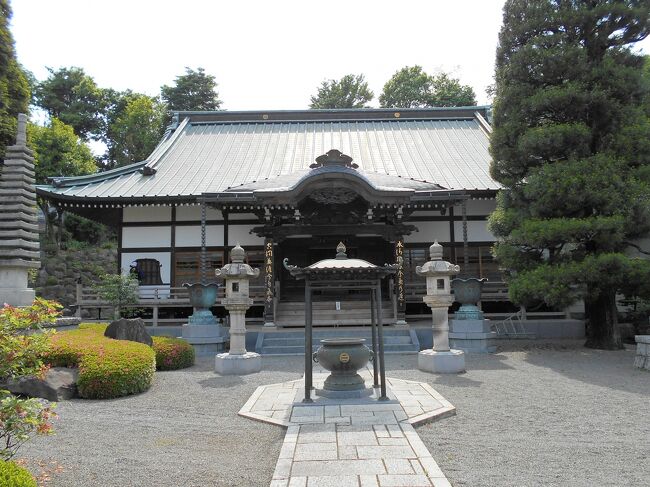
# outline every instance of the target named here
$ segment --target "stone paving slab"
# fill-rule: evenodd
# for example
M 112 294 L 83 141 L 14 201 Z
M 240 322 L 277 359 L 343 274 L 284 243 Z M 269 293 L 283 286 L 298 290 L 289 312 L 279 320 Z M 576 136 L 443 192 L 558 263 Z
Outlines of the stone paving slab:
M 426 383 L 397 379 L 387 379 L 387 401 L 378 401 L 378 390 L 368 397 L 353 399 L 332 399 L 312 396 L 314 403 L 304 403 L 304 380 L 298 380 L 259 387 L 238 413 L 252 419 L 288 427 L 270 487 L 408 487 L 412 486 L 451 487 L 449 482 L 412 426 L 440 419 L 455 414 L 455 407 Z M 314 388 L 321 386 L 328 374 L 317 370 L 314 376 Z M 372 384 L 371 370 L 367 369 L 361 373 L 367 384 Z

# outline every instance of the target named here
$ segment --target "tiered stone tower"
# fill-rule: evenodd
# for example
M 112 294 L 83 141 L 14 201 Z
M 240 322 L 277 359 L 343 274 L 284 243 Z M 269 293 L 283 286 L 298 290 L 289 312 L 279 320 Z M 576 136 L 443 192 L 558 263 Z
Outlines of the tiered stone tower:
M 26 132 L 27 116 L 19 113 L 16 144 L 7 148 L 4 162 L 0 170 L 0 307 L 5 303 L 15 306 L 27 306 L 32 304 L 35 294 L 33 289 L 28 288 L 28 269 L 40 267 L 40 258 L 36 198 L 34 185 L 35 181 L 33 152 L 26 146 Z

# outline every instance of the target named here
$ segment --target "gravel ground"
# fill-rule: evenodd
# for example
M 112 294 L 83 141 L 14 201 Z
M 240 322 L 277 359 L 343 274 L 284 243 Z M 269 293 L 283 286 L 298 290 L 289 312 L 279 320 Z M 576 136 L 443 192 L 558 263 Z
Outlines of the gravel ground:
M 630 351 L 608 352 L 583 349 L 578 342 L 566 341 L 549 344 L 508 342 L 494 355 L 468 355 L 467 373 L 456 376 L 437 376 L 419 372 L 415 355 L 386 357 L 389 376 L 428 382 L 457 407 L 457 416 L 417 428 L 419 434 L 454 487 L 519 486 L 648 486 L 650 482 L 648 419 L 650 411 L 650 374 L 632 367 L 634 353 Z M 152 390 L 138 396 L 106 401 L 70 400 L 59 404 L 56 436 L 34 439 L 19 451 L 35 474 L 45 473 L 46 486 L 145 486 L 268 486 L 284 435 L 281 428 L 241 418 L 236 414 L 258 385 L 296 379 L 301 377 L 302 357 L 265 357 L 263 373 L 241 377 L 217 377 L 211 370 L 211 360 L 184 371 L 157 373 Z

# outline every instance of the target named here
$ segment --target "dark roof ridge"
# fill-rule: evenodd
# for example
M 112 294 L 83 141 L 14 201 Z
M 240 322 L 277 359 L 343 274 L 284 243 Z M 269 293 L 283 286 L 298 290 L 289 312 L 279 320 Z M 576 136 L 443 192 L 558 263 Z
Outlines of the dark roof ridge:
M 179 122 L 185 118 L 189 118 L 190 123 L 213 122 L 267 122 L 332 121 L 361 121 L 408 120 L 475 119 L 477 114 L 487 118 L 487 112 L 490 106 L 469 106 L 465 107 L 396 108 L 337 109 L 278 110 L 230 111 L 226 110 L 214 111 L 182 111 L 174 112 L 174 118 Z

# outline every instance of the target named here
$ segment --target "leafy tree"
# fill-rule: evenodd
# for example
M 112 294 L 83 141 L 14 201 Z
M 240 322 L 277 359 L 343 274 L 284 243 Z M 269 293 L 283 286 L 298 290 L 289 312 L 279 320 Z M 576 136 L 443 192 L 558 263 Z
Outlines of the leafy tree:
M 431 106 L 440 107 L 471 106 L 476 105 L 476 99 L 474 91 L 469 85 L 461 85 L 459 80 L 452 78 L 445 72 L 431 78 L 431 87 L 432 89 L 430 101 Z
M 36 183 L 43 184 L 47 182 L 47 178 L 57 176 L 76 176 L 94 173 L 97 169 L 94 158 L 88 146 L 81 141 L 71 126 L 65 124 L 56 118 L 52 118 L 48 126 L 41 126 L 30 124 L 28 128 L 28 143 L 35 153 L 35 167 Z M 39 198 L 38 203 L 45 217 L 46 223 L 46 233 L 51 241 L 55 241 L 54 232 L 54 216 L 50 210 L 48 201 Z M 61 236 L 59 231 L 58 243 L 60 244 Z M 58 228 L 62 230 L 60 223 Z
M 35 104 L 47 112 L 52 118 L 56 118 L 68 125 L 72 126 L 76 134 L 85 140 L 94 139 L 99 140 L 104 128 L 102 116 L 105 108 L 105 100 L 103 91 L 97 86 L 93 78 L 86 74 L 83 69 L 75 67 L 57 69 L 47 68 L 50 74 L 46 80 L 37 83 L 35 93 Z
M 421 66 L 417 66 L 405 67 L 395 73 L 385 85 L 379 99 L 381 107 L 390 108 L 452 107 L 457 106 L 471 106 L 476 105 L 475 93 L 469 85 L 461 85 L 459 80 L 451 77 L 445 73 L 434 76 L 428 75 Z
M 395 73 L 384 86 L 383 91 L 379 98 L 380 106 L 387 108 L 417 108 L 430 106 L 431 82 L 431 77 L 424 71 L 422 67 L 417 65 L 410 67 L 405 67 Z
M 128 93 L 121 98 L 119 103 L 123 106 L 116 109 L 115 118 L 111 117 L 108 124 L 105 139 L 108 147 L 106 161 L 108 167 L 117 167 L 144 160 L 149 156 L 160 140 L 164 131 L 164 125 L 166 114 L 166 107 L 157 100 L 145 95 Z
M 138 290 L 139 284 L 138 279 L 131 275 L 115 274 L 104 274 L 101 278 L 99 283 L 96 284 L 95 288 L 100 298 L 111 304 L 114 308 L 114 319 L 120 319 L 122 313 L 122 308 L 127 305 L 136 304 L 138 300 Z
M 169 86 L 165 85 L 161 87 L 161 97 L 168 106 L 169 110 L 173 111 L 208 110 L 217 110 L 222 103 L 216 90 L 217 84 L 214 76 L 206 74 L 203 68 L 199 67 L 196 71 L 186 66 L 184 75 L 177 76 L 173 86 Z
M 27 113 L 30 96 L 29 84 L 26 75 L 16 60 L 13 37 L 9 29 L 9 23 L 12 15 L 12 11 L 8 0 L 0 0 L 0 160 L 4 157 L 6 146 L 12 145 L 15 141 L 17 118 L 18 113 Z
M 333 109 L 356 108 L 367 108 L 367 103 L 373 99 L 374 93 L 369 89 L 368 84 L 365 80 L 363 75 L 357 75 L 349 74 L 344 76 L 339 80 L 332 79 L 323 81 L 316 95 L 311 97 L 310 109 Z
M 642 75 L 643 58 L 632 53 L 627 46 L 646 37 L 650 30 L 650 11 L 647 0 L 610 1 L 602 0 L 572 2 L 509 0 L 505 5 L 497 55 L 493 134 L 491 138 L 492 176 L 505 186 L 489 224 L 496 236 L 495 255 L 501 263 L 513 271 L 509 279 L 511 299 L 522 304 L 540 300 L 552 306 L 563 307 L 583 298 L 588 326 L 587 346 L 601 348 L 621 348 L 621 340 L 617 326 L 616 293 L 649 294 L 650 262 L 629 257 L 624 253 L 634 239 L 646 234 L 650 228 L 650 123 L 642 105 L 649 89 Z

